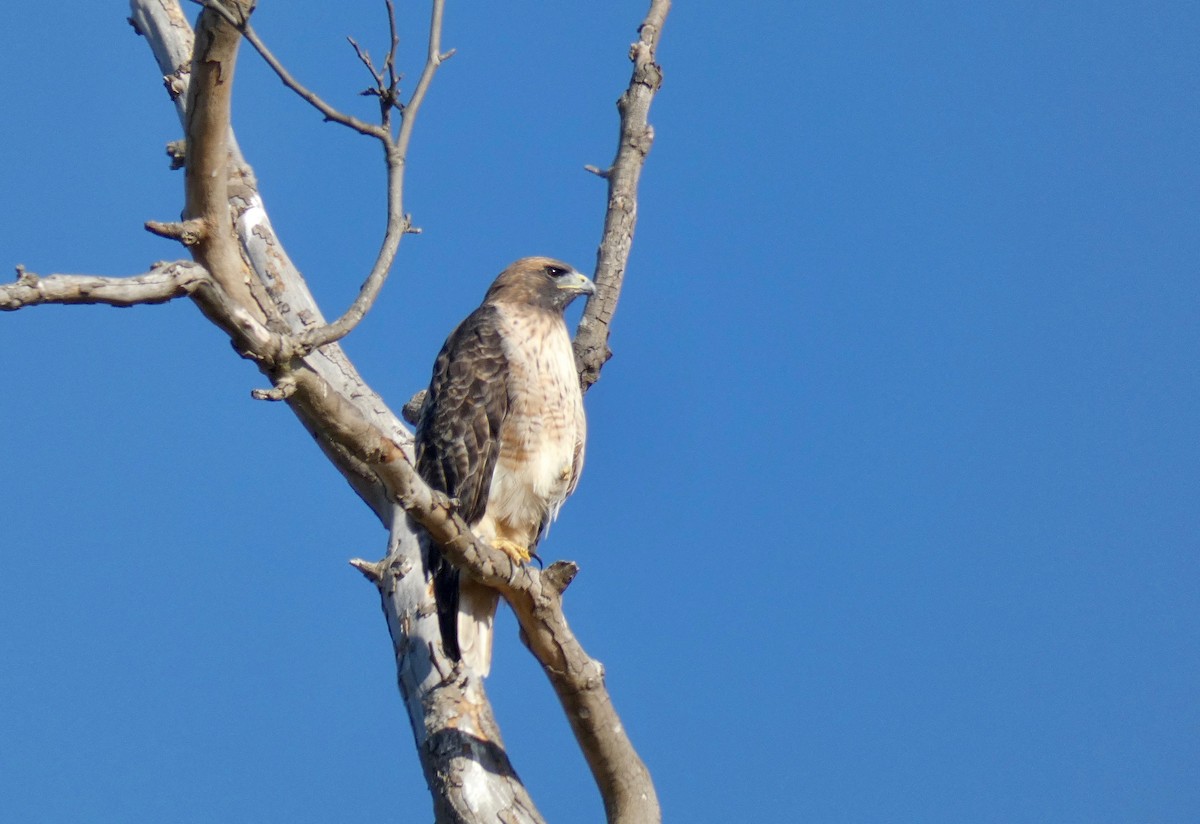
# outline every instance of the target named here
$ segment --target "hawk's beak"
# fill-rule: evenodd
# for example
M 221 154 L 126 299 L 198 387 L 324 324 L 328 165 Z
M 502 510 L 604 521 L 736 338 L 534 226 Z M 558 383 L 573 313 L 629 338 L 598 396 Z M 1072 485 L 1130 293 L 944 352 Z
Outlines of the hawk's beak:
M 556 280 L 558 288 L 576 294 L 593 295 L 595 292 L 595 286 L 592 280 L 578 272 L 572 272 Z

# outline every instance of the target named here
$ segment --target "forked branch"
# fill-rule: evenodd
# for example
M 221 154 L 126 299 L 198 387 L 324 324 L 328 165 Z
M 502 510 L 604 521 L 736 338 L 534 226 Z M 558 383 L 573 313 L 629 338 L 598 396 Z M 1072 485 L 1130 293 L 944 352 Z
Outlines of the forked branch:
M 398 102 L 399 78 L 394 69 L 394 53 L 397 43 L 394 6 L 388 1 L 387 6 L 391 39 L 385 66 L 387 80 L 371 66 L 369 59 L 352 40 L 356 51 L 376 79 L 382 104 L 379 124 L 372 124 L 338 110 L 296 79 L 266 45 L 249 22 L 249 13 L 236 6 L 231 7 L 220 0 L 201 0 L 201 4 L 215 12 L 247 40 L 286 86 L 319 111 L 327 121 L 336 122 L 377 140 L 382 144 L 387 171 L 387 218 L 384 238 L 372 268 L 351 306 L 336 321 L 307 331 L 297 337 L 298 351 L 303 353 L 342 339 L 353 330 L 372 308 L 385 283 L 404 235 L 417 231 L 403 208 L 404 173 L 414 122 L 436 70 L 454 52 L 442 53 L 440 48 L 444 0 L 433 0 L 426 64 L 410 100 L 405 105 Z M 394 136 L 391 127 L 392 110 L 401 110 L 401 126 Z
M 563 617 L 562 594 L 572 570 L 558 566 L 544 572 L 514 565 L 508 556 L 477 540 L 450 502 L 423 483 L 411 465 L 411 437 L 333 345 L 369 311 L 391 267 L 401 238 L 412 227 L 402 208 L 403 172 L 415 118 L 438 66 L 451 54 L 440 51 L 443 0 L 434 0 L 426 64 L 407 105 L 381 106 L 381 125 L 368 124 L 338 112 L 288 74 L 247 24 L 253 0 L 203 0 L 189 80 L 177 44 L 162 47 L 187 29 L 173 0 L 132 0 L 139 30 L 150 39 L 175 92 L 187 88 L 187 206 L 183 223 L 154 225 L 164 235 L 189 241 L 198 263 L 171 263 L 134 278 L 42 277 L 23 272 L 15 283 L 0 287 L 0 309 L 54 302 L 129 305 L 189 295 L 276 384 L 261 396 L 287 402 L 343 474 L 393 532 L 392 552 L 384 563 L 359 567 L 381 588 L 396 643 L 402 683 L 429 784 L 468 803 L 465 807 L 434 800 L 440 819 L 472 821 L 480 799 L 499 800 L 502 820 L 537 822 L 540 818 L 504 755 L 480 684 L 452 669 L 436 648 L 436 624 L 416 556 L 402 547 L 409 512 L 456 563 L 503 594 L 516 613 L 525 639 L 554 686 L 601 791 L 610 822 L 650 824 L 661 819 L 650 777 L 625 733 L 604 685 L 603 668 L 583 651 Z M 230 98 L 237 46 L 244 35 L 286 84 L 329 119 L 382 141 L 388 172 L 388 224 L 381 250 L 352 307 L 334 323 L 324 325 L 300 275 L 288 263 L 268 224 L 249 169 L 241 163 L 230 130 Z M 621 98 L 620 146 L 609 171 L 609 208 L 597 263 L 598 296 L 586 310 L 576 350 L 584 387 L 593 384 L 607 355 L 608 324 L 616 305 L 632 239 L 638 177 L 653 135 L 645 115 L 661 76 L 652 58 L 669 2 L 654 0 L 632 51 L 634 71 L 629 90 Z M 382 70 L 372 72 L 388 94 L 398 94 L 399 77 L 394 70 L 395 19 L 389 2 L 390 52 Z M 488 759 L 489 768 L 471 772 L 470 798 L 448 765 L 462 757 Z M 387 605 L 404 576 L 417 583 L 404 613 Z M 394 137 L 387 117 L 400 110 L 402 121 Z M 285 313 L 277 303 L 285 293 L 293 311 Z M 266 237 L 271 254 L 256 248 Z
M 351 37 L 346 38 L 359 59 L 371 75 L 375 85 L 364 90 L 361 95 L 378 97 L 382 123 L 390 133 L 391 115 L 393 110 L 404 112 L 405 106 L 400 97 L 400 75 L 396 69 L 396 57 L 399 44 L 399 37 L 397 32 L 394 3 L 390 0 L 385 0 L 388 14 L 390 45 L 382 68 L 376 69 L 368 52 L 364 49 Z
M 386 126 L 389 121 L 391 106 L 384 106 L 380 115 L 384 121 L 387 138 L 384 142 L 387 167 L 387 225 L 383 243 L 372 270 L 351 307 L 337 320 L 304 336 L 300 343 L 307 349 L 317 348 L 345 337 L 364 317 L 374 303 L 389 273 L 403 235 L 414 231 L 410 217 L 403 212 L 403 189 L 408 150 L 416 118 L 438 67 L 454 53 L 441 53 L 441 36 L 445 0 L 433 0 L 426 62 L 409 102 L 403 108 L 399 130 L 394 140 Z M 389 18 L 393 46 L 397 42 L 394 25 L 394 10 L 389 2 Z
M 234 27 L 258 53 L 286 86 L 320 112 L 326 121 L 338 123 L 365 135 L 386 141 L 390 139 L 390 135 L 383 128 L 342 112 L 331 105 L 318 95 L 298 81 L 265 44 L 250 24 L 248 13 L 243 14 L 239 9 L 227 7 L 221 0 L 195 0 L 199 4 L 216 12 L 230 25 Z

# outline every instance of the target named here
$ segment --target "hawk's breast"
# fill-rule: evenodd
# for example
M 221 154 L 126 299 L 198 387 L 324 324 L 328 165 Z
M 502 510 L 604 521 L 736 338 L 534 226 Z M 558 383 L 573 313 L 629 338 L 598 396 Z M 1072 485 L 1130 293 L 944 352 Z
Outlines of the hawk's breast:
M 498 318 L 507 361 L 508 413 L 500 430 L 500 449 L 486 509 L 498 532 L 529 547 L 534 545 L 544 525 L 554 518 L 564 500 L 574 489 L 582 466 L 586 431 L 581 392 L 569 335 L 561 314 L 532 307 L 498 304 Z

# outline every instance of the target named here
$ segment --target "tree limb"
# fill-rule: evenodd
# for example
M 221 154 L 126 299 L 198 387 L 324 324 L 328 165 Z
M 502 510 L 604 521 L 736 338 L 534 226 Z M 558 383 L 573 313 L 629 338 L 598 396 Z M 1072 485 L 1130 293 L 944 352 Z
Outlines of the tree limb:
M 301 340 L 302 346 L 316 348 L 341 339 L 359 323 L 374 303 L 389 273 L 403 235 L 413 230 L 410 217 L 403 212 L 403 188 L 408 149 L 416 117 L 437 69 L 451 55 L 441 53 L 441 34 L 445 0 L 433 0 L 426 63 L 410 100 L 403 110 L 401 125 L 394 141 L 385 125 L 390 122 L 391 105 L 382 107 L 381 116 L 384 122 L 384 139 L 388 181 L 387 210 L 388 215 L 384 241 L 372 270 L 351 307 L 335 322 L 306 334 Z M 393 50 L 396 43 L 393 8 L 389 2 L 388 8 Z M 388 95 L 395 95 L 398 78 L 393 74 Z M 388 66 L 392 66 L 392 58 L 389 52 Z
M 427 60 L 411 100 L 402 109 L 402 124 L 395 139 L 390 130 L 390 112 L 397 105 L 398 78 L 393 69 L 396 43 L 394 8 L 389 1 L 387 5 L 391 43 L 386 64 L 389 75 L 388 85 L 384 87 L 383 76 L 375 71 L 355 42 L 351 42 L 380 85 L 381 125 L 373 125 L 340 111 L 298 81 L 274 55 L 249 23 L 250 8 L 229 7 L 218 0 L 199 0 L 203 6 L 215 12 L 229 25 L 242 34 L 286 86 L 319 111 L 326 120 L 342 124 L 362 134 L 379 140 L 383 145 L 387 169 L 388 191 L 387 223 L 383 242 L 372 269 L 351 306 L 334 322 L 305 331 L 296 340 L 301 351 L 309 351 L 339 340 L 351 332 L 371 309 L 384 285 L 404 234 L 414 231 L 410 217 L 403 212 L 403 185 L 407 154 L 414 122 L 436 70 L 453 52 L 442 54 L 440 45 L 444 0 L 433 0 Z
M 265 307 L 255 304 L 248 286 L 249 273 L 240 254 L 233 230 L 229 201 L 228 172 L 230 149 L 227 139 L 230 129 L 228 114 L 231 102 L 239 36 L 213 14 L 201 14 L 197 24 L 191 67 L 191 80 L 187 95 L 187 145 L 185 169 L 185 221 L 199 227 L 197 241 L 190 247 L 196 260 L 210 272 L 216 285 L 244 309 L 255 313 L 260 321 L 266 321 Z M 251 3 L 238 2 L 237 7 L 248 14 Z
M 411 452 L 411 436 L 334 343 L 301 357 L 294 338 L 324 321 L 305 283 L 284 251 L 269 222 L 252 173 L 228 137 L 231 157 L 227 185 L 235 230 L 255 277 L 253 281 L 275 302 L 272 308 L 293 346 L 291 354 L 268 345 L 249 353 L 278 386 L 294 385 L 286 401 L 329 458 L 390 530 L 387 586 L 379 587 L 396 650 L 398 675 L 420 757 L 440 821 L 505 821 L 539 823 L 541 818 L 504 753 L 498 729 L 480 682 L 463 683 L 439 652 L 437 622 L 420 555 L 416 530 L 370 461 L 348 448 L 330 432 L 348 432 L 376 443 L 383 440 L 401 455 Z M 177 39 L 186 35 L 160 17 L 171 15 L 171 0 L 131 0 L 140 31 Z M 173 73 L 168 61 L 179 52 L 176 45 L 151 44 L 165 74 Z M 187 120 L 189 145 L 216 137 L 216 128 L 195 129 L 196 119 Z M 192 72 L 191 85 L 207 84 L 232 75 L 232 65 L 225 72 Z M 198 28 L 209 26 L 223 38 L 216 23 L 236 32 L 216 11 L 205 10 Z M 229 314 L 216 311 L 209 315 L 226 331 L 231 331 Z M 218 186 L 194 193 L 199 200 L 216 197 Z M 223 115 L 227 133 L 229 109 Z M 188 78 L 175 74 L 185 86 Z
M 310 413 L 330 423 L 324 432 L 375 471 L 394 497 L 452 561 L 481 582 L 498 590 L 512 607 L 522 630 L 522 637 L 543 668 L 561 702 L 601 792 L 610 822 L 656 822 L 662 819 L 651 778 L 629 740 L 605 686 L 603 667 L 587 655 L 567 624 L 563 609 L 559 574 L 546 575 L 531 566 L 516 564 L 508 555 L 477 539 L 447 497 L 429 488 L 415 472 L 410 453 L 360 421 L 342 399 L 322 394 L 318 385 L 307 385 L 310 376 L 300 373 L 296 395 L 314 406 Z M 478 684 L 462 682 L 466 689 Z
M 608 181 L 608 204 L 595 272 L 596 293 L 589 301 L 576 333 L 574 347 L 582 387 L 585 392 L 599 379 L 600 371 L 612 354 L 608 344 L 611 320 L 615 312 L 631 249 L 637 214 L 637 188 L 643 166 L 653 141 L 653 129 L 648 122 L 649 107 L 662 82 L 662 69 L 653 59 L 671 0 L 652 0 L 647 15 L 639 29 L 639 40 L 631 45 L 630 54 L 634 67 L 629 87 L 617 101 L 620 118 L 618 149 L 613 164 L 606 170 L 584 167 Z
M 338 110 L 314 92 L 299 82 L 275 56 L 260 38 L 249 22 L 249 14 L 237 14 L 218 0 L 196 0 L 202 5 L 217 12 L 226 22 L 240 32 L 285 85 L 321 113 L 326 121 L 338 123 L 365 135 L 384 140 L 390 139 L 390 135 L 383 127 L 368 123 Z
M 191 295 L 201 286 L 209 281 L 204 267 L 189 261 L 156 264 L 149 272 L 136 276 L 117 278 L 83 275 L 54 274 L 42 277 L 17 266 L 18 280 L 12 283 L 0 285 L 0 311 L 12 311 L 28 306 L 44 304 L 102 304 L 120 307 L 127 307 L 142 304 L 156 304 Z
M 390 530 L 388 558 L 370 569 L 382 596 L 396 652 L 400 684 L 439 821 L 542 821 L 507 759 L 481 681 L 469 677 L 441 656 L 438 629 L 412 518 L 467 572 L 499 590 L 516 612 L 524 638 L 554 686 L 601 790 L 610 822 L 657 822 L 661 816 L 649 776 L 629 741 L 605 689 L 602 667 L 586 655 L 566 624 L 561 599 L 565 578 L 514 564 L 506 554 L 478 541 L 447 499 L 424 484 L 412 468 L 411 435 L 356 372 L 334 341 L 361 319 L 326 326 L 303 281 L 282 250 L 267 219 L 252 175 L 232 138 L 228 111 L 240 29 L 254 4 L 248 0 L 225 0 L 220 12 L 209 1 L 198 22 L 190 74 L 180 70 L 178 45 L 153 45 L 176 101 L 185 100 L 187 142 L 185 222 L 196 260 L 209 274 L 191 292 L 198 305 L 277 386 L 262 395 L 286 401 L 343 474 Z M 632 239 L 637 179 L 652 135 L 644 117 L 659 78 L 652 53 L 669 3 L 655 0 L 633 51 L 634 79 L 621 101 L 622 143 L 609 176 L 609 210 L 596 273 L 605 290 L 583 321 L 602 320 L 601 350 L 607 352 L 607 324 L 614 310 Z M 442 59 L 439 40 L 442 0 L 435 0 L 428 58 L 394 144 L 388 132 L 389 231 L 367 284 L 377 291 L 390 265 L 408 222 L 401 209 L 402 171 L 414 111 Z M 138 30 L 149 38 L 184 39 L 178 6 L 170 0 L 131 0 Z M 585 387 L 594 382 L 606 355 L 581 380 Z M 594 361 L 594 346 L 582 349 L 581 369 Z M 359 295 L 363 311 L 374 301 Z

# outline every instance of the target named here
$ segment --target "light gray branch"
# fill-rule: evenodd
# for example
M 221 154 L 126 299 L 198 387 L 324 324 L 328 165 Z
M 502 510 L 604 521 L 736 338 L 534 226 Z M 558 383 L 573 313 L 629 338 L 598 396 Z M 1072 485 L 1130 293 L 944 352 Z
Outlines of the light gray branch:
M 383 241 L 375 262 L 352 305 L 334 322 L 306 330 L 296 338 L 299 351 L 306 352 L 339 340 L 349 334 L 373 307 L 389 274 L 403 235 L 416 231 L 403 209 L 403 188 L 408 149 L 415 119 L 438 67 L 452 52 L 443 54 L 440 47 L 444 0 L 433 0 L 427 60 L 411 99 L 402 109 L 402 120 L 398 135 L 394 139 L 390 129 L 390 115 L 397 90 L 398 78 L 392 69 L 396 44 L 394 7 L 388 2 L 389 29 L 392 35 L 391 47 L 386 65 L 390 78 L 388 87 L 382 89 L 383 77 L 373 69 L 355 43 L 355 49 L 381 85 L 379 92 L 382 103 L 380 125 L 370 124 L 338 110 L 297 80 L 268 48 L 249 22 L 249 10 L 215 0 L 201 0 L 202 5 L 215 12 L 251 44 L 286 86 L 319 111 L 326 120 L 342 124 L 362 134 L 379 140 L 383 145 L 387 170 L 388 192 L 387 222 Z
M 83 275 L 54 274 L 42 277 L 18 267 L 18 280 L 12 283 L 0 285 L 0 311 L 13 311 L 24 307 L 43 304 L 102 304 L 120 307 L 127 307 L 142 304 L 156 304 L 191 295 L 201 286 L 208 282 L 208 275 L 202 266 L 190 261 L 157 264 L 149 272 L 135 276 L 118 278 Z
M 171 98 L 175 102 L 177 114 L 182 122 L 186 108 L 186 94 L 194 45 L 194 38 L 192 29 L 177 0 L 135 0 L 131 4 L 131 14 L 129 21 L 136 32 L 144 37 L 151 48 L 163 75 L 164 83 Z
M 225 21 L 239 31 L 286 86 L 320 112 L 327 121 L 339 123 L 362 134 L 384 140 L 390 139 L 390 135 L 382 127 L 368 123 L 338 110 L 314 92 L 299 82 L 268 48 L 249 23 L 249 13 L 243 14 L 237 13 L 219 0 L 196 0 L 202 5 L 217 12 Z
M 249 353 L 280 391 L 259 393 L 285 400 L 327 455 L 390 530 L 389 554 L 385 563 L 390 570 L 413 570 L 402 586 L 379 587 L 397 651 L 398 672 L 420 757 L 440 820 L 538 822 L 542 820 L 506 756 L 492 712 L 480 683 L 455 680 L 452 667 L 438 652 L 440 636 L 431 594 L 425 586 L 417 535 L 394 492 L 380 476 L 375 447 L 365 451 L 346 448 L 358 438 L 370 444 L 387 443 L 390 456 L 400 455 L 409 468 L 412 438 L 379 397 L 366 385 L 335 342 L 300 358 L 294 337 L 324 322 L 300 274 L 290 262 L 272 229 L 251 171 L 228 137 L 229 167 L 224 175 L 234 231 L 253 272 L 252 284 L 272 301 L 265 311 L 273 324 L 283 323 L 282 337 L 292 343 L 282 348 L 248 346 Z M 234 50 L 228 47 L 238 32 L 218 13 L 209 9 L 200 16 L 198 43 L 209 43 L 204 54 L 214 71 L 192 69 L 192 87 L 232 77 Z M 211 152 L 220 135 L 215 122 L 201 129 L 191 115 L 186 120 L 189 153 Z M 190 195 L 201 210 L 218 211 L 209 201 L 219 195 L 221 187 L 189 179 Z M 161 15 L 164 0 L 132 0 L 136 15 Z M 232 335 L 237 331 L 228 312 L 205 312 Z M 247 314 L 262 308 L 260 296 L 240 308 Z M 146 24 L 141 31 L 172 32 L 171 26 Z M 188 98 L 204 100 L 210 89 L 191 90 Z M 171 55 L 175 49 L 156 45 L 155 54 Z M 228 135 L 229 109 L 222 114 Z
M 230 128 L 227 138 L 229 158 L 228 189 L 236 237 L 253 273 L 254 291 L 269 295 L 272 322 L 294 335 L 323 324 L 324 319 L 304 280 L 280 242 L 267 213 L 252 168 L 245 162 Z M 182 126 L 187 127 L 185 100 L 191 77 L 190 65 L 194 36 L 176 0 L 131 0 L 132 16 L 137 32 L 144 34 L 163 74 L 173 82 L 167 87 L 173 98 L 183 92 L 176 106 Z M 402 443 L 411 437 L 385 404 L 364 381 L 337 345 L 309 354 L 303 363 L 322 377 L 339 394 L 358 399 L 359 407 L 370 422 Z M 393 504 L 375 477 L 345 457 L 332 454 L 335 448 L 319 437 L 317 441 L 387 528 L 393 521 Z M 316 435 L 311 421 L 300 420 Z
M 388 216 L 383 244 L 371 271 L 354 303 L 339 319 L 325 327 L 311 331 L 301 338 L 301 345 L 307 348 L 317 348 L 343 338 L 359 323 L 374 303 L 389 273 L 403 235 L 413 230 L 410 217 L 403 212 L 403 189 L 408 150 L 416 118 L 438 67 L 453 53 L 441 53 L 441 34 L 445 0 L 433 0 L 426 62 L 412 96 L 402 113 L 401 125 L 394 142 L 389 131 L 384 128 L 388 186 L 387 208 Z M 394 30 L 394 13 L 390 3 L 388 8 L 393 47 L 396 41 Z M 384 106 L 381 115 L 385 124 L 390 122 L 390 106 Z M 393 76 L 393 86 L 389 93 L 395 93 Z
M 307 413 L 328 423 L 323 433 L 372 469 L 411 517 L 419 523 L 450 560 L 478 580 L 498 590 L 512 608 L 521 627 L 523 640 L 539 661 L 558 696 L 603 797 L 609 822 L 624 824 L 654 824 L 662 818 L 650 775 L 630 742 L 605 686 L 603 666 L 588 656 L 568 626 L 562 607 L 565 571 L 544 574 L 529 566 L 518 565 L 506 554 L 477 539 L 446 496 L 429 488 L 415 472 L 410 451 L 384 437 L 358 418 L 343 398 L 323 394 L 306 374 L 298 373 L 297 399 L 314 407 Z M 482 683 L 466 679 L 455 669 L 453 677 L 443 675 L 445 688 L 463 691 L 461 701 L 484 704 Z M 391 624 L 396 613 L 409 614 L 403 600 L 386 609 Z M 405 556 L 405 564 L 418 564 L 421 554 L 414 550 Z M 447 769 L 467 772 L 459 759 L 451 759 Z M 493 755 L 490 751 L 473 752 L 468 761 Z M 432 663 L 445 668 L 445 659 L 435 654 Z M 386 585 L 377 581 L 386 601 L 390 597 Z M 394 644 L 411 643 L 397 639 L 393 631 Z M 452 790 L 453 781 L 443 784 Z
M 400 682 L 439 821 L 542 821 L 506 756 L 481 681 L 467 677 L 441 655 L 436 619 L 411 516 L 466 572 L 497 589 L 513 607 L 527 642 L 554 686 L 601 791 L 610 823 L 657 822 L 661 817 L 650 778 L 627 737 L 604 686 L 603 667 L 587 656 L 567 625 L 561 605 L 569 570 L 546 571 L 515 566 L 508 556 L 478 541 L 447 499 L 424 484 L 412 467 L 412 436 L 362 380 L 335 342 L 368 310 L 374 298 L 361 294 L 345 317 L 327 327 L 303 281 L 272 231 L 252 174 L 233 141 L 229 116 L 238 42 L 254 2 L 247 0 L 209 0 L 198 22 L 189 72 L 182 70 L 178 56 L 191 35 L 174 0 L 131 0 L 135 25 L 150 41 L 184 120 L 187 141 L 185 221 L 156 225 L 165 235 L 190 240 L 200 279 L 193 283 L 182 266 L 174 283 L 160 283 L 158 271 L 123 282 L 126 296 L 133 281 L 151 277 L 132 292 L 168 300 L 180 288 L 271 378 L 274 388 L 261 396 L 286 401 L 339 469 L 390 530 L 388 558 L 378 564 L 358 566 L 379 586 L 396 651 Z M 634 50 L 635 76 L 622 100 L 621 146 L 609 175 L 611 204 L 596 272 L 606 291 L 584 319 L 611 319 L 632 238 L 637 178 L 652 136 L 644 116 L 660 76 L 652 55 L 668 4 L 655 0 Z M 395 139 L 385 138 L 389 175 L 389 232 L 363 292 L 378 292 L 409 222 L 401 210 L 403 164 L 415 113 L 439 64 L 448 56 L 440 51 L 442 0 L 434 0 L 428 59 Z M 28 275 L 3 291 L 28 305 L 58 296 L 60 302 L 111 302 L 121 306 L 117 279 L 41 279 Z M 583 350 L 581 365 L 591 364 L 593 348 Z
M 671 0 L 652 0 L 648 13 L 639 30 L 639 38 L 630 48 L 630 58 L 634 64 L 630 85 L 617 102 L 620 118 L 618 146 L 613 165 L 606 170 L 584 167 L 608 181 L 608 202 L 601 242 L 598 249 L 595 275 L 596 293 L 589 301 L 577 330 L 574 342 L 576 361 L 584 391 L 598 380 L 603 364 L 613 355 L 608 345 L 611 321 L 615 312 L 631 249 L 637 214 L 637 188 L 643 166 L 653 141 L 654 133 L 648 122 L 650 104 L 662 81 L 661 67 L 655 62 L 655 53 Z

